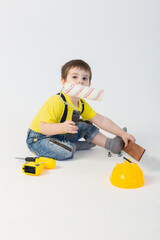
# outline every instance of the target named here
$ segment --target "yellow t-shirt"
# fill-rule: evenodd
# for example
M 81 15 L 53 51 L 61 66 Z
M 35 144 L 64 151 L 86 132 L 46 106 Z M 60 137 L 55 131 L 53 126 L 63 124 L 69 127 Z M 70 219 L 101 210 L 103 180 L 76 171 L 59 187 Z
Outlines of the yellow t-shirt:
M 60 123 L 62 117 L 64 112 L 65 106 L 64 102 L 63 102 L 59 99 L 59 95 L 55 95 L 50 97 L 49 97 L 47 101 L 45 102 L 32 121 L 30 127 L 31 130 L 35 131 L 40 133 L 40 122 L 53 123 Z M 81 116 L 83 120 L 88 120 L 92 118 L 97 114 L 83 98 L 84 107 L 84 110 Z M 71 106 L 69 106 L 68 104 L 68 109 L 67 114 L 66 121 L 72 119 L 73 110 L 75 110 L 75 109 L 71 107 L 72 105 L 73 106 L 79 111 L 82 112 L 82 104 L 79 98 L 79 106 L 78 108 L 74 106 L 71 100 L 69 96 L 65 94 L 62 94 L 65 96 L 67 104 L 68 102 Z

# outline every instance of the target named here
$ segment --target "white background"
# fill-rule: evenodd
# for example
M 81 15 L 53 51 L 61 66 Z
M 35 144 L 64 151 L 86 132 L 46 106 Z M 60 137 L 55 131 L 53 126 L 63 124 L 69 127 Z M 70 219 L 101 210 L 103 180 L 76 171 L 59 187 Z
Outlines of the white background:
M 1 164 L 0 183 L 1 189 L 0 204 L 2 208 L 1 213 L 1 239 L 7 240 L 14 236 L 18 239 L 61 239 L 110 239 L 159 239 L 160 213 L 160 199 L 159 176 L 160 166 L 159 149 L 160 127 L 160 45 L 160 1 L 152 0 L 107 0 L 86 0 L 76 1 L 54 0 L 50 1 L 34 0 L 30 1 L 0 0 L 0 7 L 0 142 Z M 91 66 L 93 75 L 92 86 L 105 90 L 102 102 L 87 101 L 96 111 L 110 118 L 121 127 L 127 126 L 129 132 L 135 136 L 138 144 L 145 148 L 146 152 L 140 163 L 144 173 L 146 181 L 145 187 L 135 190 L 124 190 L 114 188 L 108 180 L 112 170 L 116 163 L 120 161 L 115 155 L 109 160 L 105 150 L 97 147 L 88 152 L 77 152 L 74 160 L 66 162 L 58 162 L 54 173 L 50 171 L 36 178 L 23 175 L 21 171 L 22 162 L 15 160 L 14 156 L 32 156 L 25 144 L 26 133 L 31 121 L 38 110 L 49 96 L 56 94 L 61 89 L 60 74 L 61 66 L 68 61 L 74 59 L 83 59 Z

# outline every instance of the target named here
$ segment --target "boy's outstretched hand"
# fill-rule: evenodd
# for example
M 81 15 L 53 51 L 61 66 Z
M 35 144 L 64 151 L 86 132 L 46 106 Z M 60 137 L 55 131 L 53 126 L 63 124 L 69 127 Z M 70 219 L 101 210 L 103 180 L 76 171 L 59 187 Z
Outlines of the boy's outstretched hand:
M 125 144 L 124 148 L 125 147 L 129 146 L 128 145 L 128 141 L 131 140 L 134 142 L 137 140 L 134 138 L 135 137 L 131 135 L 126 132 L 125 133 L 125 129 L 124 132 L 121 137 L 123 140 Z
M 134 142 L 137 140 L 131 135 L 127 133 L 127 129 L 128 128 L 124 127 L 121 136 L 117 136 L 112 139 L 113 138 L 107 138 L 107 140 L 105 146 L 106 149 L 111 151 L 112 153 L 116 154 L 120 153 L 120 152 L 123 148 L 128 146 L 128 141 L 131 140 Z

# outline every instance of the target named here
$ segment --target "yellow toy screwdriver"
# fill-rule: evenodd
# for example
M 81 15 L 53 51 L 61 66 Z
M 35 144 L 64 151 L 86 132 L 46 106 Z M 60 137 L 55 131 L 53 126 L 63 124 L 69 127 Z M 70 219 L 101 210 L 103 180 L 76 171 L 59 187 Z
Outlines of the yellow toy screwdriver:
M 30 157 L 22 158 L 16 157 L 16 159 L 21 159 L 27 161 L 25 162 L 27 163 L 23 164 L 22 169 L 23 173 L 30 175 L 40 175 L 42 172 L 44 167 L 46 169 L 51 169 L 55 168 L 56 164 L 56 161 L 54 159 L 42 157 Z
M 30 162 L 26 162 L 26 163 L 22 165 L 22 172 L 28 175 L 36 176 L 41 174 L 43 170 L 43 164 L 39 163 Z

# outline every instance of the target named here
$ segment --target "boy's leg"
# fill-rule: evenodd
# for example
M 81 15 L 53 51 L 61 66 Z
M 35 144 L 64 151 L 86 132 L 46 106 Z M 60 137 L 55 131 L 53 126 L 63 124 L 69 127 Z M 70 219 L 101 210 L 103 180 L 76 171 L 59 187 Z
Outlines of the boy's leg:
M 75 152 L 73 144 L 65 141 L 61 141 L 57 139 L 53 138 L 47 138 L 45 139 L 39 140 L 35 143 L 30 146 L 29 149 L 35 153 L 38 156 L 44 157 L 53 158 L 57 160 L 65 160 L 73 158 L 74 152 Z
M 117 136 L 116 137 L 112 139 L 113 138 L 107 138 L 106 136 L 99 132 L 91 142 L 97 145 L 107 149 L 116 154 L 120 153 L 120 152 L 123 148 L 124 147 L 124 143 L 121 137 Z M 127 132 L 127 128 L 125 127 L 122 129 Z
M 78 128 L 78 132 L 77 134 L 73 134 L 71 139 L 65 139 L 71 141 L 75 146 L 76 147 L 76 151 L 79 150 L 87 150 L 95 146 L 95 144 L 90 141 L 96 136 L 99 131 L 99 129 L 91 123 L 88 121 L 84 121 L 80 120 L 77 124 Z M 82 138 L 83 138 L 87 141 L 77 141 Z
M 74 153 L 75 151 L 75 147 L 72 143 L 52 137 L 48 137 L 39 133 L 30 130 L 28 135 L 27 138 L 26 142 L 28 146 L 28 148 L 38 156 L 44 157 L 53 158 L 57 160 L 65 160 L 73 158 Z
M 79 137 L 80 138 L 79 134 L 74 134 L 73 137 L 73 141 L 69 141 L 67 138 L 67 134 L 59 136 L 58 135 L 54 136 L 47 137 L 47 136 L 40 133 L 34 132 L 36 131 L 29 130 L 26 141 L 28 148 L 38 156 L 44 157 L 53 158 L 57 160 L 65 160 L 73 158 L 74 154 L 76 150 L 85 150 L 95 146 L 93 143 L 87 142 L 78 141 Z
M 75 147 L 75 151 L 83 150 L 87 150 L 94 147 L 95 146 L 97 146 L 95 144 L 90 142 L 89 144 L 87 141 L 76 141 L 78 142 L 74 142 Z
M 90 142 L 93 143 L 101 147 L 105 148 L 105 144 L 107 140 L 107 137 L 100 132 L 93 138 L 94 139 Z

